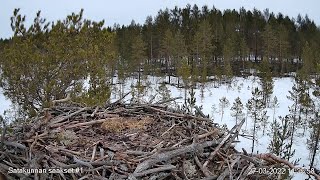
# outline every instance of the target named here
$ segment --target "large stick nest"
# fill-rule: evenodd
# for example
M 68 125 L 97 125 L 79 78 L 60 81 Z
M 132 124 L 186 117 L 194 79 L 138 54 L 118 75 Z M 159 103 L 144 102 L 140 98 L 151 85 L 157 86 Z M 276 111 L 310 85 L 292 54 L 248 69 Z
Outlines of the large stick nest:
M 284 171 L 278 170 L 278 174 L 254 171 L 260 168 L 278 168 L 283 167 L 275 156 L 265 156 L 249 155 L 245 152 L 238 152 L 234 147 L 234 142 L 239 134 L 243 121 L 230 130 L 223 129 L 204 116 L 194 116 L 177 112 L 163 105 L 151 104 L 138 105 L 130 104 L 123 104 L 118 101 L 103 107 L 85 107 L 73 104 L 58 105 L 44 110 L 39 116 L 14 126 L 2 139 L 0 153 L 0 171 L 9 179 L 21 178 L 26 179 L 164 179 L 259 179 L 279 179 Z

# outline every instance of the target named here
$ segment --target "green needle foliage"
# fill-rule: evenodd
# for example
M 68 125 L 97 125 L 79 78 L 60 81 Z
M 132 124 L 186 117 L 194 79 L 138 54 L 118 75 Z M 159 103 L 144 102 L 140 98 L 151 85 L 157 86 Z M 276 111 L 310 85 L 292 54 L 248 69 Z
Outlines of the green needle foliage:
M 87 100 L 91 104 L 104 101 L 108 98 L 109 91 L 105 82 L 106 77 L 105 69 L 105 65 L 110 63 L 114 56 L 113 39 L 114 35 L 106 30 L 102 28 L 104 22 L 93 22 L 83 19 L 83 9 L 77 14 L 73 13 L 62 21 L 47 23 L 45 19 L 41 18 L 39 10 L 32 24 L 29 28 L 25 28 L 25 16 L 19 15 L 19 9 L 16 9 L 11 20 L 12 29 L 14 34 L 9 43 L 4 44 L 2 55 L 3 59 L 1 63 L 1 86 L 4 90 L 4 94 L 20 106 L 29 116 L 34 116 L 40 107 L 47 107 L 51 105 L 52 100 L 65 98 L 67 94 L 71 94 L 75 96 L 84 96 L 83 100 Z M 90 77 L 89 88 L 88 92 L 83 93 L 83 80 L 89 76 Z

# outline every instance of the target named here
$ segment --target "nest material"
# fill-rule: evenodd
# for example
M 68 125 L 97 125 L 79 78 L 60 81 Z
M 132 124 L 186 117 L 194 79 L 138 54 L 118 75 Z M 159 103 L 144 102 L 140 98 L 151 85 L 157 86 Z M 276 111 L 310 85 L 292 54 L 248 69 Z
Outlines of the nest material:
M 132 179 L 234 179 L 278 179 L 282 174 L 254 172 L 255 168 L 277 167 L 278 163 L 262 160 L 258 157 L 251 156 L 244 152 L 238 152 L 234 147 L 234 141 L 238 135 L 244 120 L 230 130 L 223 129 L 206 117 L 198 117 L 169 110 L 166 106 L 153 104 L 138 105 L 130 104 L 122 104 L 117 102 L 103 107 L 82 107 L 78 105 L 57 106 L 44 110 L 41 115 L 15 127 L 13 132 L 5 136 L 2 149 L 0 149 L 0 171 L 6 175 L 8 179 L 22 178 L 27 179 Z M 31 173 L 17 173 L 19 169 L 31 170 Z M 32 170 L 43 170 L 43 172 L 32 172 Z M 9 169 L 12 173 L 8 174 Z

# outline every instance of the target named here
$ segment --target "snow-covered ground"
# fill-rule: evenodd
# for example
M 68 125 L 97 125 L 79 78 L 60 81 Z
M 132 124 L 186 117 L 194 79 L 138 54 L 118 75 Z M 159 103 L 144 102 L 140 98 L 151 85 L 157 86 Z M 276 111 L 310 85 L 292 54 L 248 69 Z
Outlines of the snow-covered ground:
M 11 101 L 4 97 L 2 90 L 1 88 L 0 90 L 0 115 L 4 116 L 2 115 L 4 115 L 4 111 L 10 109 L 11 103 Z
M 225 124 L 230 130 L 235 124 L 235 118 L 231 116 L 231 112 L 230 109 L 234 101 L 239 96 L 244 106 L 252 96 L 251 92 L 254 87 L 259 87 L 259 78 L 249 77 L 247 78 L 237 78 L 236 77 L 230 88 L 226 85 L 222 85 L 217 88 L 210 82 L 201 87 L 200 85 L 194 90 L 196 99 L 196 106 L 203 106 L 203 112 L 210 115 L 216 123 Z M 293 82 L 293 78 L 274 78 L 274 90 L 273 97 L 276 96 L 279 103 L 279 108 L 276 109 L 276 117 L 283 116 L 283 117 L 289 113 L 288 107 L 292 105 L 291 101 L 287 99 L 288 91 L 292 89 Z M 295 137 L 294 142 L 293 149 L 295 149 L 295 154 L 292 159 L 302 158 L 299 162 L 299 166 L 304 166 L 308 167 L 310 161 L 309 158 L 309 150 L 307 149 L 306 142 L 309 136 L 308 132 L 302 137 Z M 147 100 L 152 99 L 152 96 L 159 95 L 159 82 L 168 81 L 168 79 L 157 77 L 148 76 L 146 81 L 150 83 L 150 88 L 148 88 L 143 98 Z M 254 152 L 264 153 L 269 151 L 267 148 L 270 142 L 270 137 L 267 135 L 270 130 L 270 124 L 268 124 L 266 132 L 264 136 L 260 130 L 258 133 L 257 141 Z M 170 92 L 170 97 L 184 97 L 185 92 L 183 88 L 177 88 L 177 86 L 169 85 L 167 83 L 166 87 Z M 242 147 L 251 153 L 251 148 L 252 140 L 247 139 L 240 136 L 239 139 L 240 142 L 236 144 L 236 148 L 241 151 Z M 219 111 L 219 101 L 222 97 L 226 97 L 229 101 L 229 105 L 224 112 L 223 118 L 221 121 L 221 111 Z M 2 114 L 4 109 L 8 109 L 11 102 L 4 98 L 0 90 L 0 114 Z M 123 87 L 123 93 L 132 91 L 131 85 L 136 83 L 137 79 L 129 78 Z M 250 133 L 253 124 L 249 115 L 247 121 L 242 128 L 246 134 Z M 119 98 L 120 84 L 116 84 L 113 88 L 111 99 L 115 100 Z M 294 179 L 303 179 L 308 178 L 306 175 L 299 173 L 294 174 Z M 272 109 L 268 108 L 269 123 L 272 121 L 273 113 Z M 320 170 L 320 160 L 318 155 L 316 161 L 316 165 Z M 177 83 L 177 79 L 172 77 L 170 82 Z M 131 98 L 131 94 L 126 97 L 127 101 Z M 182 103 L 184 99 L 179 99 L 178 103 Z M 117 78 L 114 78 L 113 82 L 117 82 Z M 216 107 L 216 111 L 213 111 L 213 106 Z M 244 108 L 244 112 L 246 113 L 246 108 Z
M 198 88 L 194 90 L 196 99 L 196 106 L 203 106 L 203 112 L 213 117 L 214 121 L 220 124 L 225 124 L 230 130 L 235 124 L 235 118 L 231 116 L 231 111 L 230 109 L 235 99 L 239 96 L 244 106 L 252 96 L 251 92 L 255 87 L 259 87 L 259 79 L 251 76 L 247 78 L 236 78 L 232 84 L 232 86 L 222 85 L 217 88 L 210 82 L 205 84 L 202 89 L 198 85 Z M 288 78 L 274 78 L 274 92 L 271 99 L 275 96 L 277 97 L 279 104 L 279 108 L 276 108 L 275 117 L 281 116 L 283 117 L 289 113 L 289 107 L 294 103 L 287 98 L 288 96 L 293 84 L 293 78 L 286 77 Z M 306 144 L 309 135 L 308 130 L 303 137 L 295 137 L 293 147 L 295 151 L 294 157 L 290 160 L 300 159 L 298 166 L 303 167 L 308 167 L 310 163 L 309 154 Z M 256 145 L 253 152 L 264 153 L 268 153 L 268 146 L 270 142 L 270 138 L 268 134 L 271 128 L 270 123 L 272 122 L 273 114 L 273 109 L 267 108 L 267 114 L 269 117 L 269 123 L 266 128 L 266 132 L 263 136 L 262 130 L 258 132 Z M 147 80 L 151 83 L 151 87 L 145 95 L 144 97 L 147 101 L 151 96 L 157 94 L 156 90 L 159 86 L 158 82 L 168 81 L 168 79 L 153 77 L 148 76 Z M 242 147 L 251 153 L 252 140 L 243 137 L 239 137 L 240 142 L 236 144 L 236 148 L 241 151 Z M 170 90 L 171 97 L 184 97 L 184 89 L 176 86 L 168 85 L 165 86 Z M 229 101 L 229 105 L 224 112 L 223 118 L 221 121 L 221 111 L 219 111 L 219 101 L 222 97 L 226 97 Z M 250 133 L 253 124 L 252 119 L 248 116 L 247 122 L 243 126 L 244 133 L 246 134 Z M 130 85 L 135 83 L 137 79 L 128 79 L 123 92 L 130 92 L 131 88 Z M 299 180 L 308 178 L 309 177 L 302 173 L 294 173 L 294 179 Z M 117 99 L 120 97 L 114 90 L 112 94 L 112 99 Z M 320 169 L 320 159 L 317 155 L 316 163 L 316 167 Z M 177 83 L 177 79 L 171 77 L 171 82 Z M 125 99 L 130 99 L 132 95 L 130 95 Z M 217 109 L 213 112 L 213 105 Z M 119 89 L 119 85 L 114 88 Z M 182 103 L 182 99 L 177 102 Z M 246 108 L 244 108 L 244 112 L 246 113 Z

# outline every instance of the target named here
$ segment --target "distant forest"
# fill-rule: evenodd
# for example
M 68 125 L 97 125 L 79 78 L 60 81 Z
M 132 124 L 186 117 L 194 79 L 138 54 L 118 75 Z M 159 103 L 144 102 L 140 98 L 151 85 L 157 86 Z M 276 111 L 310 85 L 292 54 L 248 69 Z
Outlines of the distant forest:
M 280 13 L 276 15 L 267 9 L 262 12 L 256 9 L 252 11 L 242 8 L 239 10 L 229 10 L 221 11 L 215 8 L 210 9 L 206 6 L 200 8 L 196 5 L 192 6 L 188 5 L 184 8 L 179 8 L 160 10 L 155 17 L 148 16 L 143 25 L 137 24 L 133 21 L 129 26 L 121 26 L 117 25 L 112 29 L 108 30 L 116 32 L 116 43 L 122 63 L 126 65 L 126 61 L 133 60 L 136 52 L 133 46 L 139 46 L 143 47 L 146 63 L 154 65 L 158 63 L 167 67 L 171 67 L 175 72 L 181 61 L 181 57 L 187 57 L 188 63 L 192 65 L 194 70 L 197 68 L 210 74 L 218 74 L 221 72 L 228 72 L 227 67 L 232 66 L 232 72 L 237 73 L 248 68 L 252 67 L 253 64 L 260 63 L 263 59 L 267 59 L 272 66 L 272 70 L 275 75 L 282 75 L 288 72 L 294 72 L 301 68 L 303 63 L 311 63 L 313 68 L 320 61 L 316 59 L 320 43 L 320 33 L 319 29 L 313 21 L 309 19 L 307 15 L 303 18 L 300 14 L 296 19 L 292 19 Z M 310 74 L 316 69 L 311 69 Z M 141 45 L 136 45 L 140 43 L 144 43 Z M 310 60 L 308 56 L 312 56 Z
M 145 75 L 170 76 L 177 76 L 186 85 L 190 80 L 204 82 L 211 80 L 229 82 L 234 76 L 250 74 L 250 69 L 255 69 L 259 76 L 264 76 L 264 82 L 272 82 L 272 76 L 284 76 L 291 72 L 295 72 L 305 78 L 316 75 L 318 71 L 317 67 L 320 55 L 320 28 L 307 16 L 303 17 L 299 15 L 296 19 L 292 19 L 280 13 L 276 15 L 267 9 L 263 11 L 239 9 L 221 11 L 215 8 L 201 7 L 188 5 L 183 8 L 179 8 L 160 10 L 155 17 L 148 16 L 144 24 L 138 24 L 133 21 L 130 25 L 115 25 L 111 27 L 104 27 L 104 21 L 96 22 L 83 18 L 83 9 L 78 13 L 73 13 L 64 19 L 53 22 L 47 22 L 41 15 L 40 10 L 36 15 L 33 22 L 28 28 L 25 24 L 26 17 L 19 13 L 19 9 L 15 9 L 11 21 L 11 25 L 14 35 L 8 39 L 0 39 L 0 85 L 3 89 L 6 96 L 19 105 L 30 114 L 44 106 L 50 106 L 52 99 L 61 99 L 70 93 L 74 97 L 90 104 L 101 103 L 107 99 L 110 91 L 110 78 L 117 75 L 119 81 L 124 83 L 126 78 L 138 74 L 138 86 L 143 79 Z M 83 88 L 83 80 L 89 78 L 89 90 L 84 93 Z

